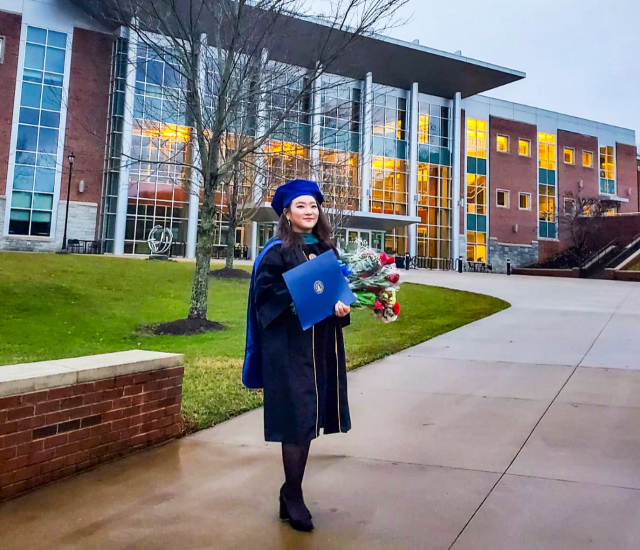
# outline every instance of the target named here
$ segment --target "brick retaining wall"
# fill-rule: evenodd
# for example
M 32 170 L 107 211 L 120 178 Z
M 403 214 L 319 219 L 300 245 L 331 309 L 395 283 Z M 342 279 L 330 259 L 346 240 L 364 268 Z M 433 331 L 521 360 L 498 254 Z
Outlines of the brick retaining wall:
M 103 364 L 95 372 L 85 366 L 76 369 L 61 367 L 69 372 L 23 379 L 17 382 L 23 385 L 33 385 L 40 390 L 1 397 L 0 393 L 0 501 L 14 497 L 35 488 L 174 438 L 180 433 L 183 367 L 158 368 L 139 359 L 137 354 L 135 361 L 125 365 L 119 364 L 111 369 Z M 77 377 L 77 383 L 42 390 L 42 384 L 47 385 L 47 378 L 63 381 L 72 371 Z M 40 365 L 39 370 L 57 362 L 22 365 L 27 369 L 33 365 Z M 0 367 L 0 392 L 3 386 L 2 371 L 12 367 Z M 156 353 L 155 356 L 168 356 L 175 365 L 177 356 Z M 118 371 L 115 376 L 108 376 L 114 368 Z M 124 353 L 96 357 L 120 356 Z M 93 381 L 83 381 L 88 378 L 100 378 Z

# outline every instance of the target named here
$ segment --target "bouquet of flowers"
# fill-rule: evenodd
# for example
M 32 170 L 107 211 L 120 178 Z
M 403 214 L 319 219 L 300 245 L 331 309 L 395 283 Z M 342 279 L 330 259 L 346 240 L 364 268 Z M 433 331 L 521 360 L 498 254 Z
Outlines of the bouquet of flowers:
M 341 254 L 341 259 L 343 271 L 351 289 L 357 298 L 356 307 L 371 307 L 378 316 L 386 323 L 396 321 L 400 311 L 400 305 L 395 295 L 399 289 L 399 281 L 400 277 L 395 264 L 395 258 L 384 253 L 378 253 L 369 247 L 365 241 L 359 240 L 349 244 Z

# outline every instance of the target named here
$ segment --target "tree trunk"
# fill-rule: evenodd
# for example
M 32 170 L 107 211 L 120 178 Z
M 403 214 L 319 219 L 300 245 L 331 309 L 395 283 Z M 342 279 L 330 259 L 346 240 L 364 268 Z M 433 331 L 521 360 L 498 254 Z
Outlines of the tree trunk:
M 238 210 L 240 179 L 240 173 L 237 166 L 233 173 L 232 184 L 230 185 L 229 202 L 228 229 L 227 240 L 226 268 L 232 269 L 234 265 L 235 239 L 236 235 L 236 231 L 238 224 Z
M 201 223 L 199 227 L 197 236 L 196 263 L 188 319 L 207 319 L 210 265 L 212 252 L 216 209 L 214 204 L 215 188 L 213 182 L 209 181 L 204 187 L 203 203 L 201 211 Z
M 227 269 L 232 269 L 234 265 L 235 241 L 235 236 L 236 232 L 237 224 L 235 220 L 235 216 L 231 216 L 229 220 L 229 225 L 227 237 L 227 245 L 226 260 L 225 265 Z

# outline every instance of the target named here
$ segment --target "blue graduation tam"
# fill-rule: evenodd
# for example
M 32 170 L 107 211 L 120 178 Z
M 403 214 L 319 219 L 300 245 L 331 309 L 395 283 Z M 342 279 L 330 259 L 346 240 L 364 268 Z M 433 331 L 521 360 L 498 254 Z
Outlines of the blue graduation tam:
M 279 217 L 282 215 L 284 208 L 288 207 L 295 198 L 302 196 L 313 196 L 319 205 L 324 202 L 324 197 L 317 183 L 312 181 L 300 179 L 296 179 L 284 184 L 277 188 L 273 199 L 271 205 Z

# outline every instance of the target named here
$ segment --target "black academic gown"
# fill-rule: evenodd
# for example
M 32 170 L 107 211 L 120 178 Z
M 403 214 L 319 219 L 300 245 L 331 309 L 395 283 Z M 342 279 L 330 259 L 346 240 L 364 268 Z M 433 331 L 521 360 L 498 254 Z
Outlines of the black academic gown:
M 302 246 L 303 248 L 283 250 L 282 245 L 277 245 L 267 252 L 257 269 L 254 291 L 257 311 L 260 327 L 264 389 L 264 424 L 266 441 L 304 444 L 319 436 L 321 429 L 325 434 L 346 432 L 351 428 L 347 396 L 346 364 L 342 328 L 349 324 L 349 317 L 339 318 L 333 315 L 304 332 L 292 304 L 292 298 L 283 279 L 283 273 L 306 261 L 310 254 L 319 255 L 325 251 L 320 243 Z

